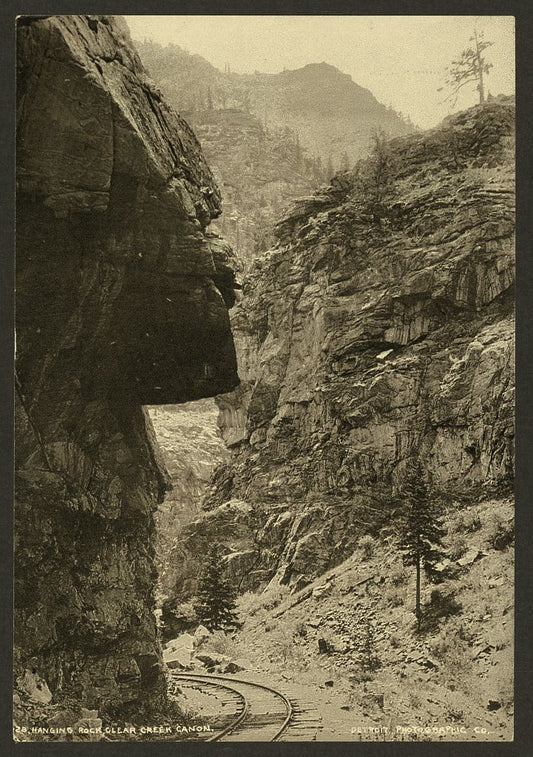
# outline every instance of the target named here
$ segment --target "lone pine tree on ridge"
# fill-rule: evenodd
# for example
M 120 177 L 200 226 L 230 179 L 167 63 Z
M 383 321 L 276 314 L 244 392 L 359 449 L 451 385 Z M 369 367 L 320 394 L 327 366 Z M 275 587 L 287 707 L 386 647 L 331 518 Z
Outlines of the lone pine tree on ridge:
M 476 88 L 479 94 L 479 103 L 485 103 L 485 90 L 484 75 L 488 74 L 493 64 L 487 63 L 483 53 L 488 47 L 492 46 L 493 42 L 485 41 L 483 32 L 478 33 L 475 29 L 470 41 L 475 43 L 462 51 L 460 56 L 457 60 L 453 60 L 451 64 L 447 69 L 447 77 L 446 84 L 451 90 L 449 97 L 453 97 L 453 106 L 457 101 L 459 90 L 470 83 L 477 83 Z

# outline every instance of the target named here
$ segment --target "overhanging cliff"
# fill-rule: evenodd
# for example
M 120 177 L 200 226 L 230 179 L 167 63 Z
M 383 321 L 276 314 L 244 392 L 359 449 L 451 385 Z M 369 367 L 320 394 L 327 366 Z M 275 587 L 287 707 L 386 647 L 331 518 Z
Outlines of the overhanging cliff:
M 185 122 L 167 106 L 148 80 L 122 20 L 104 16 L 50 16 L 21 18 L 18 23 L 17 248 L 16 566 L 15 621 L 17 675 L 30 668 L 46 679 L 56 700 L 68 695 L 102 711 L 156 704 L 165 695 L 153 609 L 154 565 L 154 511 L 166 487 L 165 473 L 158 461 L 150 425 L 141 405 L 182 402 L 233 390 L 238 382 L 228 311 L 234 300 L 231 249 L 206 228 L 220 213 L 220 195 L 194 135 Z

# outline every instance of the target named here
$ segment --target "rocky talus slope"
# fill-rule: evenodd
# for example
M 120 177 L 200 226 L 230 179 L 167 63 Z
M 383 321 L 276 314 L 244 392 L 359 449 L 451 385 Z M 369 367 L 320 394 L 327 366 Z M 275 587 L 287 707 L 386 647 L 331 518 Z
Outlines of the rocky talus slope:
M 18 23 L 17 284 L 17 336 L 15 626 L 16 648 L 15 675 L 23 696 L 38 697 L 32 676 L 44 678 L 55 703 L 70 696 L 76 703 L 108 713 L 123 708 L 138 712 L 143 705 L 157 706 L 165 694 L 154 615 L 154 512 L 166 488 L 166 475 L 153 442 L 153 431 L 142 404 L 178 403 L 232 390 L 238 381 L 227 307 L 233 303 L 233 277 L 230 248 L 206 228 L 220 212 L 220 195 L 196 139 L 187 124 L 164 103 L 148 80 L 123 22 L 111 16 L 21 17 Z M 23 723 L 24 707 L 14 713 Z
M 362 533 L 374 533 L 394 522 L 395 495 L 403 482 L 407 460 L 417 457 L 422 463 L 435 496 L 458 505 L 510 489 L 513 468 L 514 105 L 506 99 L 464 111 L 430 132 L 397 138 L 351 173 L 338 175 L 328 188 L 300 201 L 277 226 L 278 244 L 258 260 L 244 283 L 244 298 L 232 317 L 243 383 L 235 393 L 219 399 L 224 436 L 233 449 L 231 461 L 217 472 L 204 517 L 189 527 L 186 548 L 194 553 L 216 537 L 227 545 L 227 562 L 242 588 L 253 588 L 273 578 L 298 588 L 349 556 Z M 181 577 L 185 593 L 193 576 Z
M 424 627 L 420 635 L 414 629 L 415 570 L 402 564 L 395 538 L 363 539 L 349 558 L 300 591 L 290 594 L 287 587 L 272 587 L 259 594 L 244 593 L 237 604 L 244 623 L 222 661 L 227 665 L 228 656 L 259 680 L 292 693 L 294 698 L 313 703 L 322 717 L 316 741 L 507 741 L 513 739 L 513 595 L 514 551 L 512 545 L 514 510 L 512 498 L 480 502 L 460 511 L 450 505 L 443 514 L 448 532 L 444 540 L 446 569 L 437 585 L 423 582 Z

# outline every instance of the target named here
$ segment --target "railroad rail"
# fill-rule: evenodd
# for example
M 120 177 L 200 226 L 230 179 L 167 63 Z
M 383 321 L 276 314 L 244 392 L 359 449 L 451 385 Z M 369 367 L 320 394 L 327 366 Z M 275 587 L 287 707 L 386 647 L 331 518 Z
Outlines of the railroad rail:
M 295 714 L 292 702 L 286 695 L 266 685 L 235 678 L 209 674 L 177 673 L 172 672 L 171 676 L 173 680 L 181 685 L 207 689 L 209 693 L 219 690 L 227 701 L 228 694 L 234 698 L 235 710 L 228 724 L 205 740 L 210 741 L 278 741 L 287 730 Z

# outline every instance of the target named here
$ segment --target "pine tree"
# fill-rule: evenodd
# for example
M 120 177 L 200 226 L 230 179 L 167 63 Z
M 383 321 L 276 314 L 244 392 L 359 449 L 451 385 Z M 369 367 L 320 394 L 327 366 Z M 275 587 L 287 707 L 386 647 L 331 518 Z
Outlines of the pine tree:
M 224 577 L 223 552 L 220 544 L 214 543 L 209 550 L 199 578 L 195 608 L 198 620 L 210 630 L 222 630 L 226 631 L 237 625 L 237 618 L 234 612 L 235 604 L 235 592 L 228 579 Z
M 474 34 L 469 40 L 475 44 L 462 51 L 460 58 L 453 61 L 447 70 L 447 86 L 451 88 L 451 93 L 450 97 L 453 97 L 453 106 L 457 101 L 459 90 L 466 85 L 470 83 L 476 83 L 476 88 L 479 94 L 479 103 L 485 103 L 484 74 L 488 74 L 493 64 L 487 63 L 483 54 L 485 50 L 494 43 L 485 40 L 482 32 L 478 33 L 475 29 Z
M 383 130 L 380 129 L 373 132 L 371 146 L 371 154 L 369 164 L 369 184 L 368 189 L 373 203 L 377 205 L 382 205 L 392 198 L 394 191 L 394 161 L 392 152 L 390 146 L 390 141 L 387 135 Z
M 431 499 L 420 462 L 416 461 L 408 467 L 406 482 L 402 490 L 402 499 L 405 503 L 406 507 L 401 526 L 403 531 L 399 545 L 402 552 L 404 565 L 415 566 L 416 572 L 416 596 L 415 613 L 417 620 L 417 630 L 420 631 L 422 615 L 420 598 L 421 582 L 421 568 L 430 577 L 435 574 L 434 568 L 436 563 L 442 558 L 442 538 L 444 531 L 440 524 L 440 518 L 435 502 Z

